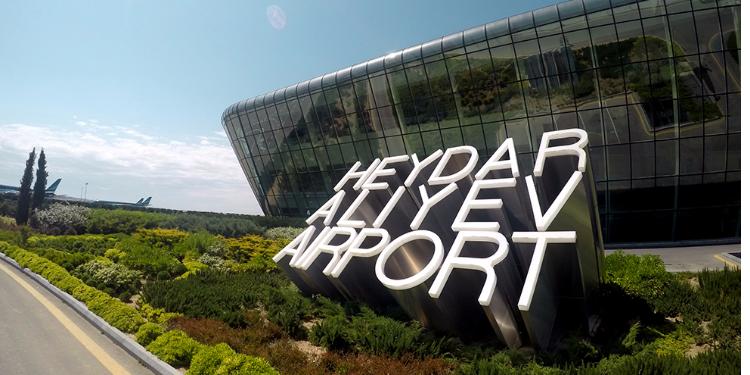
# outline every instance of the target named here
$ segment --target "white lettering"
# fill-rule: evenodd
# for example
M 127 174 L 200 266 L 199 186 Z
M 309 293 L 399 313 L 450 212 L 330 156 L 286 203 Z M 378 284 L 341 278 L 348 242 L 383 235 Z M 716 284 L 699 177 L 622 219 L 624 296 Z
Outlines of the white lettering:
M 516 184 L 515 179 L 493 179 L 491 180 L 476 180 L 473 184 L 456 217 L 452 225 L 452 229 L 457 232 L 464 231 L 498 231 L 500 228 L 500 223 L 496 222 L 466 222 L 469 212 L 473 209 L 479 210 L 500 209 L 503 203 L 501 199 L 476 199 L 481 189 L 514 187 Z
M 414 164 L 414 167 L 405 181 L 404 186 L 409 187 L 413 184 L 416 179 L 421 171 L 427 166 L 439 158 L 443 155 L 443 150 L 437 150 L 429 156 L 420 162 L 416 154 L 412 154 L 411 157 Z
M 514 232 L 512 236 L 512 241 L 516 243 L 536 243 L 535 248 L 518 304 L 518 308 L 522 311 L 528 311 L 530 307 L 538 280 L 545 254 L 547 243 L 576 243 L 576 233 L 572 231 L 565 231 L 563 232 Z
M 578 156 L 577 170 L 580 172 L 585 172 L 586 162 L 586 155 L 584 148 L 588 143 L 588 137 L 586 132 L 581 129 L 568 129 L 543 133 L 538 154 L 534 168 L 534 175 L 538 177 L 542 176 L 546 158 L 567 155 Z M 549 146 L 549 141 L 567 138 L 578 138 L 578 141 L 570 145 L 556 146 Z
M 497 232 L 463 231 L 458 233 L 457 237 L 453 244 L 428 293 L 432 298 L 438 298 L 442 292 L 453 269 L 457 268 L 481 271 L 487 275 L 484 285 L 478 299 L 480 305 L 485 306 L 489 306 L 491 298 L 497 283 L 497 276 L 495 273 L 494 266 L 502 261 L 508 255 L 508 243 L 504 236 Z M 459 256 L 466 242 L 491 242 L 498 246 L 497 250 L 490 256 L 486 258 L 477 258 L 463 257 Z
M 510 169 L 512 174 L 512 179 L 520 176 L 513 139 L 508 137 L 500 146 L 484 165 L 480 169 L 476 175 L 475 174 L 476 179 L 481 180 L 485 178 L 490 171 L 497 170 Z M 510 159 L 506 160 L 501 160 L 507 152 Z
M 426 188 L 423 184 L 419 188 L 420 195 L 422 199 L 422 204 L 410 225 L 411 229 L 416 230 L 420 227 L 428 212 L 431 208 L 450 194 L 458 189 L 457 183 L 452 183 L 447 186 L 431 197 L 428 197 Z
M 473 146 L 460 146 L 447 149 L 434 170 L 428 180 L 428 185 L 443 185 L 456 182 L 469 175 L 473 170 L 478 160 L 478 152 Z M 462 169 L 448 176 L 441 176 L 449 161 L 454 155 L 459 155 L 462 154 L 469 154 L 469 160 Z
M 314 223 L 316 219 L 323 217 L 324 219 L 323 223 L 327 226 L 331 223 L 334 217 L 337 210 L 342 202 L 346 192 L 342 191 L 339 191 L 306 220 L 306 223 L 310 225 Z
M 341 254 L 352 242 L 356 234 L 355 228 L 343 227 L 334 227 L 325 233 L 321 233 L 315 247 L 311 247 L 305 253 L 305 257 L 298 263 L 298 268 L 306 270 L 311 266 L 321 253 L 328 253 L 333 256 L 323 271 L 324 275 L 328 275 L 339 261 Z M 347 239 L 342 244 L 336 245 L 330 245 L 330 242 L 338 235 L 348 235 Z
M 409 157 L 406 155 L 401 155 L 399 156 L 387 157 L 383 159 L 377 167 L 367 178 L 362 186 L 363 189 L 372 190 L 381 190 L 388 189 L 389 186 L 387 182 L 373 182 L 379 177 L 391 176 L 396 174 L 396 170 L 392 168 L 386 168 L 387 164 L 392 164 L 409 161 Z
M 330 274 L 333 277 L 338 278 L 353 257 L 371 257 L 379 254 L 386 246 L 390 240 L 390 235 L 385 229 L 368 228 L 364 228 L 357 234 L 349 248 L 343 254 L 342 258 L 335 266 Z M 369 248 L 362 248 L 360 247 L 368 237 L 380 237 L 380 241 L 375 245 Z
M 386 247 L 380 255 L 377 260 L 375 269 L 377 278 L 387 287 L 394 290 L 403 290 L 412 288 L 424 282 L 432 276 L 439 268 L 444 258 L 442 241 L 434 232 L 423 230 L 412 231 L 399 237 L 389 244 Z M 385 275 L 385 265 L 389 257 L 397 250 L 405 244 L 416 240 L 426 240 L 432 242 L 434 246 L 434 253 L 428 264 L 422 270 L 411 276 L 400 280 L 392 279 Z
M 333 191 L 338 191 L 342 189 L 349 180 L 354 178 L 358 179 L 353 188 L 354 190 L 358 190 L 364 182 L 368 176 L 370 174 L 376 169 L 380 162 L 380 158 L 376 158 L 366 170 L 357 172 L 361 164 L 358 160 L 335 186 Z

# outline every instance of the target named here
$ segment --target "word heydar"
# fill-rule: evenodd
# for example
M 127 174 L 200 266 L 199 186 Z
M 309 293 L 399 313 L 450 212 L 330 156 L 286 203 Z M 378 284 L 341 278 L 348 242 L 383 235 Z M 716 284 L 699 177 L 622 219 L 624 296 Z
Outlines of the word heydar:
M 543 133 L 531 175 L 522 178 L 513 138 L 506 139 L 484 164 L 479 165 L 478 150 L 468 145 L 436 151 L 422 160 L 415 154 L 376 158 L 366 169 L 357 161 L 334 187 L 335 194 L 305 221 L 311 225 L 274 256 L 274 260 L 303 292 L 356 299 L 371 304 L 398 304 L 411 317 L 437 329 L 463 335 L 471 335 L 490 327 L 499 339 L 513 347 L 529 344 L 544 348 L 550 345 L 561 298 L 584 302 L 599 280 L 601 237 L 590 178 L 586 179 L 588 135 L 580 128 Z M 475 319 L 478 312 L 488 319 Z M 562 246 L 554 252 L 552 246 Z

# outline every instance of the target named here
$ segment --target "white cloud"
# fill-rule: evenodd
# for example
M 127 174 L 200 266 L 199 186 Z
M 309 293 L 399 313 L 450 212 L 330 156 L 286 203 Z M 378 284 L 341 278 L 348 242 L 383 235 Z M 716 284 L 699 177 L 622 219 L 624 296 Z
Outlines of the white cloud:
M 156 137 L 127 126 L 107 126 L 95 120 L 87 120 L 85 125 L 71 126 L 47 126 L 23 124 L 0 124 L 0 160 L 11 155 L 18 160 L 12 163 L 0 163 L 0 176 L 14 178 L 17 166 L 33 147 L 43 147 L 48 159 L 56 165 L 55 175 L 80 175 L 82 180 L 89 181 L 100 175 L 105 182 L 97 183 L 103 188 L 110 185 L 141 183 L 135 188 L 144 191 L 155 187 L 154 202 L 174 202 L 172 208 L 208 210 L 210 207 L 206 201 L 192 202 L 198 197 L 214 196 L 214 204 L 228 208 L 214 207 L 215 211 L 240 211 L 258 213 L 257 203 L 253 202 L 249 209 L 247 200 L 254 201 L 247 182 L 232 149 L 225 138 L 218 139 L 212 135 L 179 140 Z M 115 199 L 118 197 L 100 197 L 97 199 Z M 101 132 L 104 127 L 107 131 Z

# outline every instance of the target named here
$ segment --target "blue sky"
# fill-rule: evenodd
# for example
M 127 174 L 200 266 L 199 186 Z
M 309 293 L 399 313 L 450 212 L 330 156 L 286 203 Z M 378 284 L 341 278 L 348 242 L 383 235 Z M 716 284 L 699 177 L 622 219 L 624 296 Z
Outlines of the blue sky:
M 156 207 L 226 212 L 261 213 L 220 126 L 219 115 L 234 102 L 477 25 L 554 3 L 550 1 L 393 1 L 201 1 L 23 1 L 7 0 L 0 2 L 0 184 L 16 184 L 20 179 L 24 161 L 31 147 L 45 147 L 51 179 L 64 178 L 58 192 L 79 197 L 82 184 L 89 182 L 87 198 L 132 201 L 150 194 Z

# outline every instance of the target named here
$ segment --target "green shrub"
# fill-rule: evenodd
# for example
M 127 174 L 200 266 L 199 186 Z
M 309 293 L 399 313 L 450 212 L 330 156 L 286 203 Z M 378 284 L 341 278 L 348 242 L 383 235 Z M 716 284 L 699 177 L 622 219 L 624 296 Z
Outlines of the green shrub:
M 187 271 L 184 265 L 177 259 L 161 249 L 152 247 L 135 239 L 126 239 L 118 244 L 118 249 L 122 250 L 125 254 L 118 261 L 129 268 L 142 271 L 147 277 L 163 280 L 175 277 Z
M 125 233 L 130 234 L 141 228 L 156 228 L 161 223 L 170 219 L 169 215 L 157 213 L 150 213 L 120 209 L 99 209 L 91 209 L 86 226 L 87 233 L 107 234 L 118 233 Z
M 84 281 L 85 283 L 114 296 L 118 296 L 122 295 L 128 297 L 139 292 L 142 272 L 131 270 L 121 264 L 113 263 L 106 259 L 96 259 L 80 265 L 73 272 L 74 275 Z
M 524 366 L 527 361 L 519 362 L 514 362 L 512 357 L 508 352 L 504 351 L 490 356 L 478 357 L 470 362 L 464 364 L 457 369 L 456 373 L 460 375 L 472 375 L 476 374 L 487 375 L 516 374 L 518 370 L 513 367 L 516 366 Z
M 617 251 L 605 257 L 605 263 L 606 279 L 620 286 L 628 293 L 642 298 L 650 302 L 654 302 L 663 295 L 674 279 L 672 275 L 668 273 L 664 267 L 663 261 L 657 255 L 628 255 L 621 251 Z
M 269 221 L 261 216 L 256 216 L 225 214 L 189 212 L 168 212 L 164 210 L 157 212 L 138 210 L 94 208 L 89 216 L 86 228 L 88 233 L 133 233 L 139 229 L 167 228 L 193 232 L 204 230 L 210 233 L 231 237 L 235 237 L 250 234 L 262 234 L 266 225 L 259 225 L 256 221 Z M 274 222 L 280 219 L 270 219 Z
M 28 238 L 27 243 L 28 247 L 45 248 L 52 248 L 66 252 L 83 253 L 94 255 L 103 255 L 106 250 L 114 247 L 123 237 L 122 235 L 80 235 L 58 236 L 35 235 Z
M 365 308 L 359 316 L 355 316 L 352 320 L 352 325 L 349 338 L 353 345 L 363 351 L 380 355 L 387 355 L 398 357 L 408 352 L 413 352 L 418 347 L 421 331 L 421 327 L 418 322 L 403 323 L 387 317 L 379 316 L 370 310 Z
M 146 349 L 168 364 L 178 367 L 188 367 L 194 355 L 204 347 L 201 344 L 189 337 L 183 331 L 177 330 L 171 330 L 159 336 L 148 345 Z
M 202 230 L 196 233 L 191 233 L 185 237 L 178 243 L 174 245 L 173 253 L 183 256 L 190 254 L 196 254 L 196 256 L 208 252 L 213 247 L 220 244 L 222 240 L 218 237 L 204 230 Z
M 133 236 L 137 240 L 146 244 L 153 248 L 157 248 L 171 253 L 177 244 L 189 236 L 189 233 L 176 229 L 162 229 L 164 228 L 147 229 L 139 228 Z M 172 255 L 177 256 L 173 252 Z
M 408 354 L 421 357 L 439 355 L 456 343 L 443 337 L 435 337 L 426 333 L 418 322 L 403 322 L 387 317 L 378 315 L 368 308 L 362 308 L 359 314 L 348 319 L 343 313 L 337 313 L 335 309 L 326 308 L 329 310 L 333 310 L 334 314 L 325 317 L 314 325 L 309 334 L 309 340 L 315 344 L 332 350 L 347 351 L 356 351 L 398 357 Z
M 77 267 L 93 259 L 94 255 L 83 253 L 71 253 L 53 249 L 51 248 L 29 248 L 28 250 L 53 262 L 65 268 L 66 270 L 71 271 Z
M 250 375 L 279 374 L 267 361 L 261 358 L 236 353 L 226 344 L 219 344 L 214 346 L 206 347 L 201 350 L 194 356 L 187 374 L 194 375 L 224 375 L 235 374 Z
M 82 206 L 65 203 L 54 203 L 47 208 L 42 210 L 35 210 L 30 221 L 31 225 L 42 233 L 51 234 L 78 234 L 83 232 L 91 209 Z
M 250 235 L 239 238 L 230 238 L 225 241 L 226 249 L 225 257 L 239 263 L 244 263 L 253 262 L 259 271 L 263 269 L 268 270 L 276 268 L 275 263 L 271 258 L 286 245 L 287 240 L 272 240 L 256 235 Z
M 281 327 L 284 331 L 293 336 L 300 336 L 302 332 L 301 324 L 306 312 L 310 309 L 309 302 L 302 297 L 296 290 L 285 289 L 281 288 L 267 288 L 262 302 L 267 310 L 267 318 L 272 322 Z
M 739 334 L 741 326 L 741 301 L 740 297 L 741 285 L 741 271 L 737 269 L 726 269 L 722 271 L 703 271 L 698 276 L 700 287 L 699 291 L 701 296 L 706 302 L 704 306 L 708 318 L 711 322 L 708 327 L 711 341 L 721 348 L 739 350 L 740 346 Z
M 11 243 L 18 244 L 17 239 L 18 241 L 18 232 L 19 231 L 14 228 L 10 230 L 8 229 L 3 229 L 1 225 L 0 228 L 0 241 Z
M 682 330 L 676 330 L 653 341 L 645 346 L 641 353 L 646 352 L 652 352 L 658 356 L 684 356 L 686 352 L 695 342 L 692 336 Z
M 138 310 L 143 317 L 149 322 L 156 323 L 162 325 L 167 323 L 172 319 L 183 315 L 181 314 L 172 312 L 168 312 L 162 308 L 156 308 L 147 303 L 139 302 Z
M 209 268 L 216 270 L 223 271 L 229 271 L 230 267 L 225 260 L 218 256 L 211 255 L 207 253 L 200 255 L 197 261 L 205 265 Z
M 269 228 L 278 227 L 306 227 L 305 218 L 296 217 L 274 216 L 253 216 L 252 219 L 258 226 Z
M 236 326 L 244 323 L 242 311 L 262 305 L 268 310 L 277 310 L 270 305 L 282 305 L 286 303 L 295 304 L 299 303 L 284 293 L 280 298 L 274 290 L 290 288 L 290 282 L 279 274 L 260 272 L 227 273 L 208 269 L 199 271 L 195 274 L 183 279 L 156 282 L 145 285 L 143 289 L 143 297 L 146 302 L 156 307 L 164 308 L 171 312 L 180 312 L 192 317 L 202 317 L 219 319 Z M 287 318 L 278 316 L 279 320 L 283 320 Z M 296 311 L 297 307 L 291 306 Z
M 687 281 L 681 280 L 674 278 L 669 284 L 660 298 L 650 301 L 656 311 L 670 317 L 679 315 L 689 319 L 696 319 L 700 316 L 704 315 L 705 307 L 705 301 L 701 294 L 687 283 Z
M 220 344 L 212 346 L 207 346 L 201 350 L 194 356 L 187 374 L 203 375 L 214 374 L 218 374 L 218 370 L 225 358 L 227 358 L 235 354 L 234 350 L 226 344 Z
M 619 375 L 642 374 L 667 375 L 730 374 L 737 374 L 740 368 L 740 355 L 739 351 L 718 350 L 699 354 L 694 359 L 681 356 L 665 355 L 660 356 L 655 353 L 649 352 L 633 356 L 615 356 L 605 359 L 594 365 L 588 365 L 578 370 L 579 374 L 604 374 Z
M 343 315 L 337 315 L 323 319 L 315 324 L 309 333 L 309 339 L 313 344 L 324 347 L 331 350 L 347 350 L 351 349 L 348 337 L 349 323 Z
M 209 266 L 197 260 L 187 257 L 182 260 L 182 263 L 185 267 L 187 271 L 178 277 L 185 278 L 192 274 L 194 274 L 203 269 L 209 268 Z
M 135 338 L 138 343 L 144 346 L 146 346 L 160 336 L 166 332 L 164 326 L 155 323 L 147 322 L 141 326 L 135 334 Z
M 297 237 L 301 233 L 306 229 L 302 227 L 275 227 L 269 229 L 264 232 L 264 237 L 274 240 L 291 240 Z

